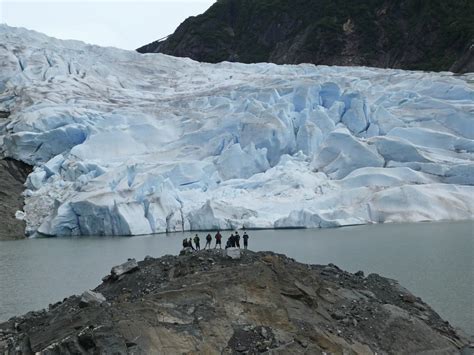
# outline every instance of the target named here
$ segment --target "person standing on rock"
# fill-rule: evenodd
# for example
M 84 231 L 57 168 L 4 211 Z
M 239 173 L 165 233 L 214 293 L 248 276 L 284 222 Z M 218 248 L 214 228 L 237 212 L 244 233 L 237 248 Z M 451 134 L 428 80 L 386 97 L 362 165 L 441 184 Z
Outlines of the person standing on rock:
M 235 237 L 233 233 L 232 233 L 230 237 L 229 236 L 230 247 L 235 248 L 236 244 Z
M 240 250 L 240 236 L 237 230 L 236 233 L 234 237 L 235 241 L 236 248 L 237 246 Z
M 183 249 L 184 249 L 188 247 L 188 242 L 186 238 L 182 240 L 184 241 L 182 243 Z
M 189 238 L 188 245 L 188 247 L 192 248 L 194 251 L 195 249 L 192 243 L 192 238 Z
M 195 244 L 196 250 L 200 250 L 200 239 L 197 233 L 194 238 L 194 242 Z
M 215 250 L 217 247 L 218 244 L 219 246 L 219 248 L 222 249 L 221 243 L 222 239 L 222 234 L 221 236 L 220 231 L 217 231 L 216 235 L 215 236 L 216 243 L 215 246 Z
M 208 235 L 206 237 L 206 241 L 205 250 L 209 245 L 209 249 L 211 249 L 211 245 L 212 237 L 208 232 Z
M 249 237 L 247 233 L 248 232 L 244 232 L 243 237 L 244 249 L 247 249 L 248 247 L 248 241 Z

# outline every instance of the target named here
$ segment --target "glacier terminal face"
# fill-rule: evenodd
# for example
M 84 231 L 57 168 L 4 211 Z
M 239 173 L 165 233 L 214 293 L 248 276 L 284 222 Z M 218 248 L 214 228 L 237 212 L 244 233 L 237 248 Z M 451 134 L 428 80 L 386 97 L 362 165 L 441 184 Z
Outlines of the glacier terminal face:
M 25 218 L 28 234 L 39 232 L 46 235 L 133 235 L 187 230 L 249 228 L 331 227 L 356 224 L 412 221 L 472 219 L 474 209 L 474 75 L 454 76 L 449 73 L 431 73 L 367 68 L 261 64 L 247 65 L 234 63 L 206 64 L 159 54 L 146 54 L 88 45 L 81 42 L 56 40 L 32 31 L 0 25 L 0 111 L 10 111 L 10 119 L 0 121 L 1 154 L 36 166 L 26 182 Z

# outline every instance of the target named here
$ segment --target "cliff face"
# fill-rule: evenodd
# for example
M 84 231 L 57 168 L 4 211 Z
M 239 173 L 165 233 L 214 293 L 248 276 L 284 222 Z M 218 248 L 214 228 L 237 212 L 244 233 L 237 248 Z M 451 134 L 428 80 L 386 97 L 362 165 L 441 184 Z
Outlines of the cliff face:
M 0 240 L 15 239 L 21 238 L 25 233 L 25 223 L 15 218 L 16 211 L 23 209 L 24 201 L 22 194 L 25 189 L 23 185 L 28 175 L 32 170 L 30 166 L 19 161 L 11 159 L 0 159 L 0 206 Z
M 437 71 L 453 69 L 460 73 L 472 70 L 473 59 L 469 52 L 474 39 L 474 3 L 469 0 L 450 1 L 436 0 L 371 0 L 355 1 L 333 0 L 218 0 L 205 14 L 189 18 L 180 25 L 174 34 L 164 41 L 151 43 L 138 49 L 140 53 L 158 52 L 207 62 L 234 61 L 247 63 L 258 62 L 270 62 L 281 64 L 309 63 L 331 65 L 354 65 Z
M 9 240 L 22 238 L 25 234 L 25 223 L 15 217 L 15 212 L 23 210 L 24 202 L 23 192 L 25 189 L 24 184 L 28 175 L 32 172 L 32 167 L 20 161 L 7 158 L 5 159 L 0 159 L 0 240 Z M 0 131 L 7 123 L 11 112 L 0 109 Z M 0 136 L 0 153 L 3 148 L 3 141 Z
M 466 345 L 465 341 L 425 303 L 400 286 L 397 282 L 372 274 L 366 277 L 362 272 L 351 274 L 343 271 L 333 265 L 323 266 L 301 264 L 287 257 L 267 252 L 257 253 L 246 251 L 241 257 L 238 249 L 231 249 L 231 258 L 219 250 L 209 250 L 178 257 L 168 256 L 158 259 L 148 258 L 138 264 L 133 260 L 112 269 L 112 273 L 92 292 L 85 292 L 82 297 L 73 296 L 40 312 L 31 312 L 0 325 L 0 353 L 13 354 L 147 354 L 255 354 L 259 353 L 296 354 L 344 353 L 348 354 L 399 353 L 409 354 L 422 353 L 455 354 Z

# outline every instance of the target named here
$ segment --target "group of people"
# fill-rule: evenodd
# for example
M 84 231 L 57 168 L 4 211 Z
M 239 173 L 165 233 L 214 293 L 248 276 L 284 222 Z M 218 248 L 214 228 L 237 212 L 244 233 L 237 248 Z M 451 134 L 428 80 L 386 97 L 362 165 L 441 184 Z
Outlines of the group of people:
M 200 245 L 200 237 L 196 233 L 194 238 L 187 238 L 183 239 L 183 248 L 187 248 L 189 247 L 195 250 L 201 250 Z M 240 248 L 240 242 L 241 238 L 238 231 L 235 231 L 235 233 L 232 233 L 226 242 L 225 249 L 232 247 L 236 247 Z M 215 242 L 214 250 L 219 246 L 220 249 L 222 249 L 222 236 L 220 232 L 221 231 L 217 231 L 216 235 L 214 236 Z M 248 248 L 248 244 L 249 236 L 246 231 L 245 231 L 242 237 L 244 250 Z M 212 237 L 209 232 L 206 237 L 206 243 L 204 249 L 211 249 Z

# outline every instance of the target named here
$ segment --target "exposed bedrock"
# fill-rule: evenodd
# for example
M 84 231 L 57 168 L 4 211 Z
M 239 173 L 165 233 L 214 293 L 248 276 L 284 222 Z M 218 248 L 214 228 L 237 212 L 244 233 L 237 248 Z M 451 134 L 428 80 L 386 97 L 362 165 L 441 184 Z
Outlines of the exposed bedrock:
M 72 296 L 41 311 L 14 318 L 0 325 L 0 352 L 7 354 L 159 354 L 320 354 L 324 353 L 343 354 L 458 354 L 462 349 L 469 350 L 467 340 L 444 321 L 425 303 L 393 280 L 372 274 L 365 277 L 363 272 L 348 273 L 331 264 L 326 266 L 301 264 L 287 257 L 267 252 L 254 253 L 249 251 L 238 253 L 209 250 L 177 257 L 167 256 L 157 259 L 149 257 L 136 265 L 133 259 L 124 264 L 135 264 L 118 277 L 112 272 L 93 292 L 87 291 L 80 296 Z
M 28 175 L 31 171 L 31 167 L 24 163 L 10 159 L 1 159 L 0 164 L 0 240 L 16 239 L 23 238 L 25 234 L 25 222 L 21 218 L 21 211 L 23 210 L 24 198 L 22 194 L 25 189 L 24 184 Z M 17 211 L 20 211 L 16 218 Z

